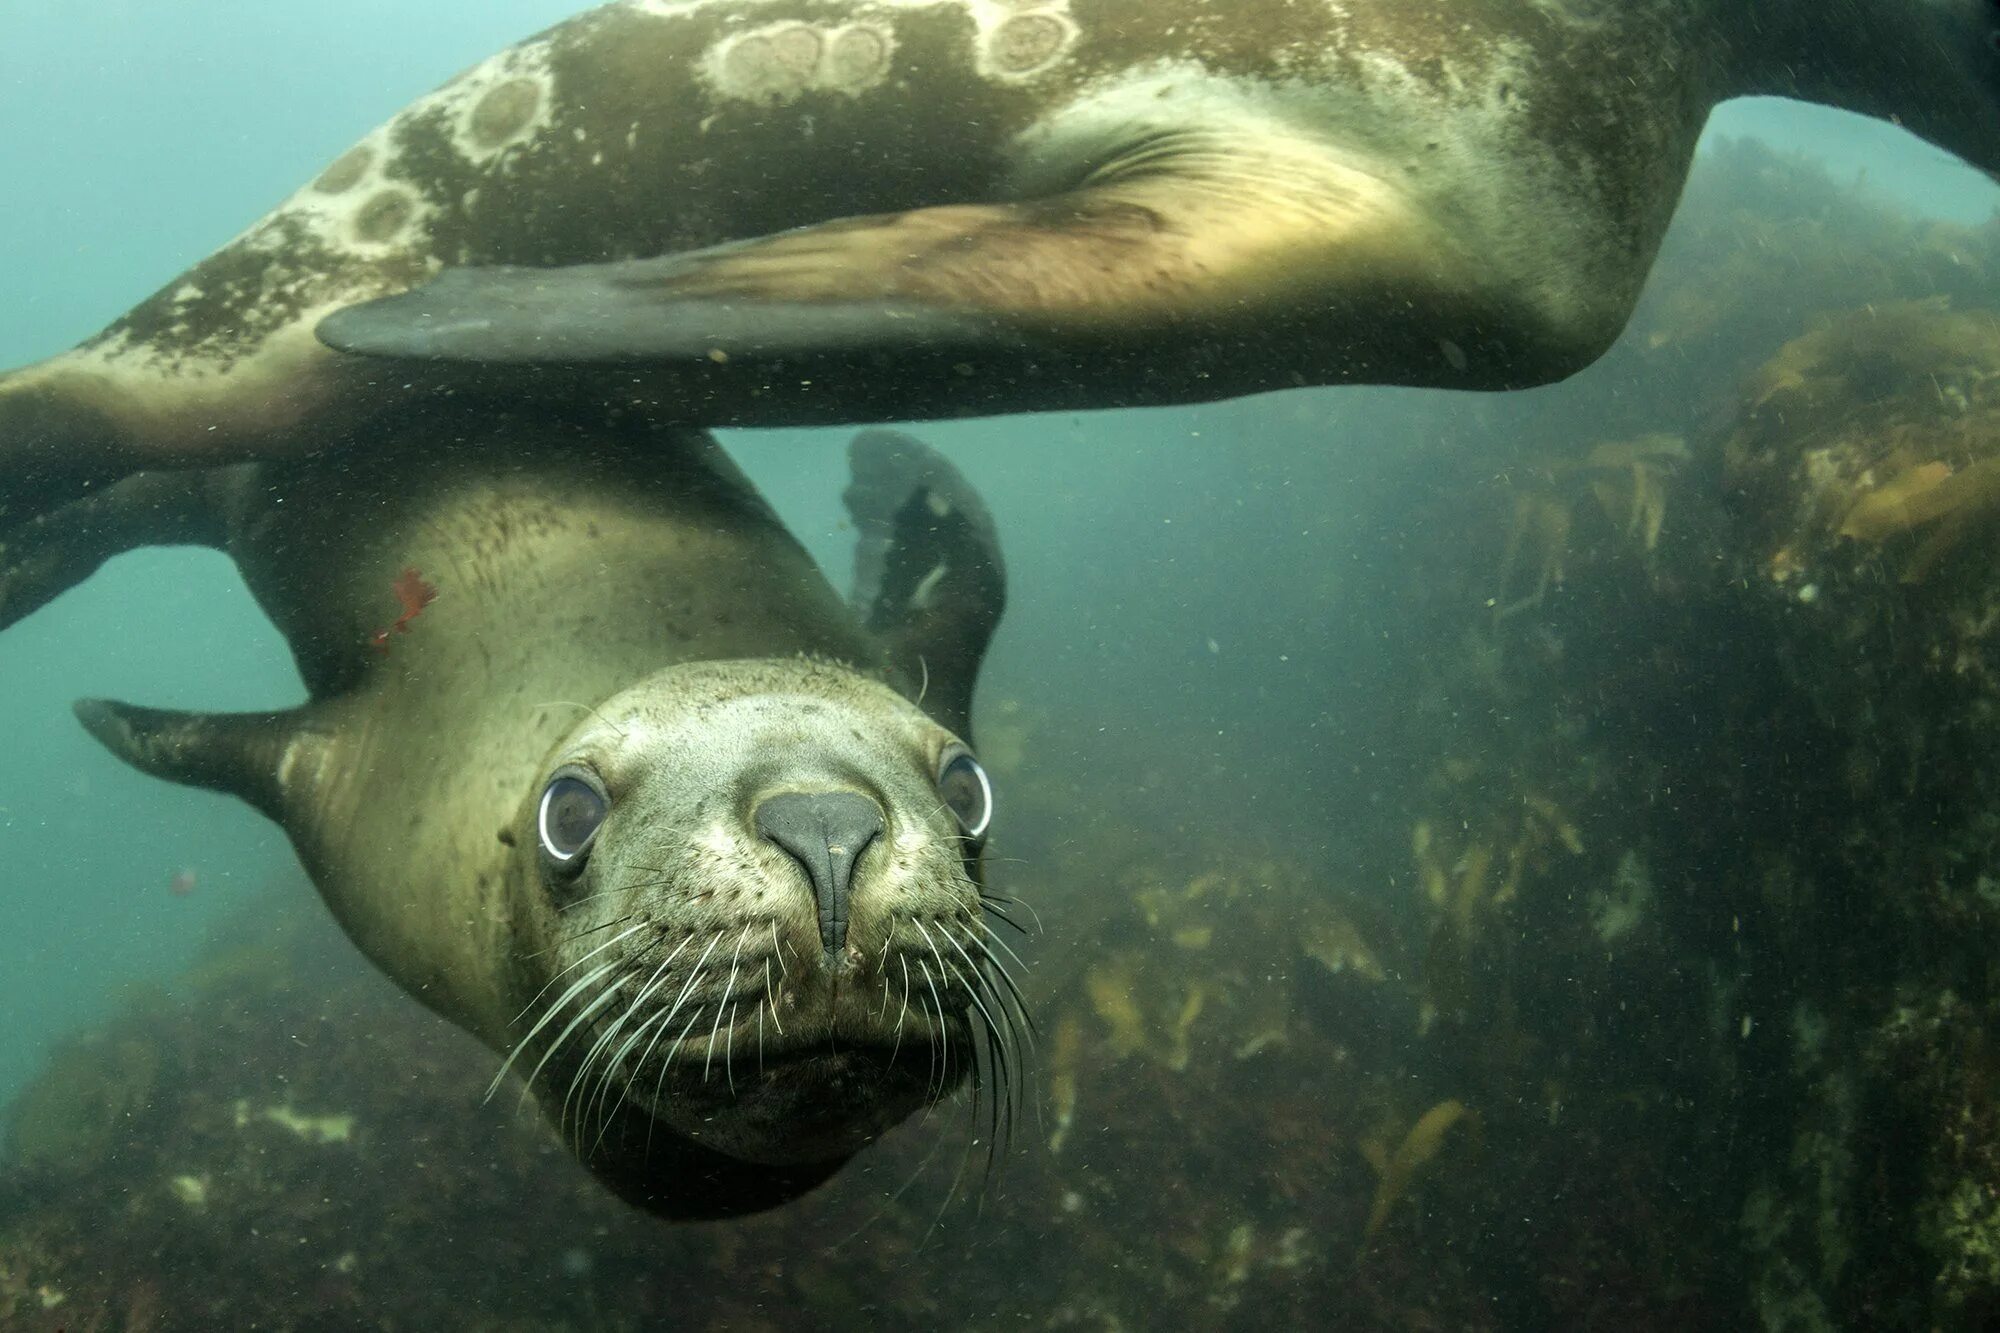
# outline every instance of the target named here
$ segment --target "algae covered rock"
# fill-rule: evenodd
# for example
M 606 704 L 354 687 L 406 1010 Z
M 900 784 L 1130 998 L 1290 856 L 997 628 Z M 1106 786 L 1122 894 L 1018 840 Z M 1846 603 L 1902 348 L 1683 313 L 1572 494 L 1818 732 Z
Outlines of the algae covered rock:
M 105 1164 L 122 1142 L 142 1132 L 163 1059 L 157 1045 L 137 1037 L 84 1034 L 59 1047 L 42 1073 L 28 1086 L 11 1108 L 8 1145 L 15 1160 L 32 1171 L 84 1176 Z

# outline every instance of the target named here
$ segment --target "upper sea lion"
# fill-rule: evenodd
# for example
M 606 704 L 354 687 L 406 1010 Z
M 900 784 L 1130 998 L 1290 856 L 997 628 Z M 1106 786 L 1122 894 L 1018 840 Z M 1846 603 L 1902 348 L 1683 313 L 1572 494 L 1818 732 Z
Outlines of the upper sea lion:
M 299 454 L 338 445 L 402 394 L 584 391 L 704 425 L 780 425 L 1188 402 L 1295 385 L 1366 382 L 1504 389 L 1556 380 L 1593 360 L 1623 327 L 1675 203 L 1700 129 L 1716 102 L 1747 93 L 1782 93 L 1886 116 L 1983 167 L 2000 166 L 2000 16 L 1991 0 L 1341 0 L 624 0 L 585 12 L 471 69 L 355 145 L 266 218 L 81 347 L 0 380 L 0 492 L 14 521 L 133 469 Z M 383 373 L 314 339 L 340 349 L 420 363 Z M 551 366 L 538 375 L 477 373 L 493 363 Z
M 134 475 L 22 529 L 4 624 L 81 579 L 113 552 L 142 544 L 201 543 L 225 548 L 294 651 L 310 700 L 286 713 L 180 714 L 92 700 L 78 709 L 93 735 L 145 772 L 236 793 L 282 824 L 333 913 L 360 948 L 410 993 L 506 1055 L 582 1160 L 628 1199 L 669 1217 L 715 1217 L 766 1208 L 810 1188 L 876 1135 L 972 1078 L 1006 1118 L 1016 1039 L 1025 1017 L 979 870 L 993 794 L 966 741 L 973 680 L 1004 601 L 1002 568 L 987 512 L 949 464 L 907 437 L 872 431 L 857 439 L 847 504 L 859 535 L 855 604 L 841 600 L 754 490 L 704 433 L 627 418 L 582 426 L 535 412 L 485 409 L 387 422 L 370 445 L 345 455 Z

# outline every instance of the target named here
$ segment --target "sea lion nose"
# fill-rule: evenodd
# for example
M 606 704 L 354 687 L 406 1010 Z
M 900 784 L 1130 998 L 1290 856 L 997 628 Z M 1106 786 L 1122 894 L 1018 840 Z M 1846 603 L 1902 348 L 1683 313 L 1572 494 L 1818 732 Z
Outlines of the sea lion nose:
M 854 868 L 866 846 L 884 832 L 884 817 L 875 801 L 855 792 L 785 792 L 766 797 L 756 806 L 752 819 L 756 832 L 788 853 L 804 868 L 816 896 L 820 932 L 829 966 L 845 951 L 849 920 L 849 906 Z

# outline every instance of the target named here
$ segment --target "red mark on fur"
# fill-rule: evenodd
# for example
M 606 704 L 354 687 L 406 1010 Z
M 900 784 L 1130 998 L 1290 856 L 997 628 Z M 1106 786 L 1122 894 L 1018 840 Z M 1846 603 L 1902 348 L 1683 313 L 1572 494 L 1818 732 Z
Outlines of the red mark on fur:
M 370 645 L 379 653 L 387 654 L 392 633 L 410 633 L 410 623 L 438 596 L 436 587 L 423 579 L 418 570 L 413 567 L 406 567 L 392 581 L 392 588 L 402 607 L 402 612 L 390 627 L 375 632 L 370 638 Z

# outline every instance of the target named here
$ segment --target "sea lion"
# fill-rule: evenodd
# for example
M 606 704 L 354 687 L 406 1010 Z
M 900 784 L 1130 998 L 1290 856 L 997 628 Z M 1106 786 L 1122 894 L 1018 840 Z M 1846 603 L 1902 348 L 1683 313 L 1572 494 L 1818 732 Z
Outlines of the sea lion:
M 1295 385 L 1370 382 L 1501 390 L 1553 381 L 1591 362 L 1626 323 L 1712 105 L 1742 93 L 1782 93 L 1886 115 L 1988 169 L 2000 165 L 2000 21 L 1990 0 L 1455 0 L 673 0 L 624 0 L 588 11 L 471 69 L 364 139 L 263 220 L 83 346 L 0 381 L 0 488 L 13 522 L 132 469 L 304 453 L 337 445 L 401 395 L 607 395 L 697 425 L 780 425 L 1190 402 Z M 329 347 L 412 363 L 389 370 L 333 354 Z M 496 363 L 553 367 L 541 375 L 478 373 Z
M 236 793 L 283 825 L 325 901 L 356 944 L 407 991 L 505 1054 L 582 1159 L 622 1195 L 667 1217 L 719 1217 L 770 1207 L 812 1187 L 874 1136 L 971 1079 L 990 1095 L 996 1131 L 1014 1111 L 1007 1080 L 1025 1018 L 979 871 L 993 793 L 966 741 L 973 681 L 1005 596 L 991 519 L 952 467 L 915 441 L 883 431 L 857 437 L 847 504 L 859 534 L 856 605 L 842 601 L 744 478 L 705 434 L 626 417 L 579 426 L 534 411 L 401 420 L 359 454 L 136 475 L 24 531 L 10 616 L 73 584 L 114 551 L 152 542 L 222 546 L 294 651 L 310 701 L 286 713 L 191 715 L 88 700 L 77 711 L 95 737 L 146 773 Z

